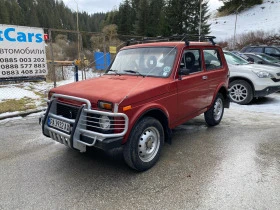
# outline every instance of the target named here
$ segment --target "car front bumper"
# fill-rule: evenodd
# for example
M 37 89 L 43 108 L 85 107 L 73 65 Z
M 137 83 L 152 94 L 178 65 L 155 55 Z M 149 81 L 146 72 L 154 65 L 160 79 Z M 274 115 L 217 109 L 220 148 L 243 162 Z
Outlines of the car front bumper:
M 256 90 L 254 96 L 255 97 L 263 97 L 270 94 L 280 91 L 280 85 L 278 86 L 271 86 L 267 87 L 262 90 Z
M 77 149 L 81 152 L 85 152 L 87 147 L 96 147 L 105 150 L 107 150 L 121 146 L 122 141 L 123 137 L 126 133 L 128 128 L 128 117 L 124 113 L 104 112 L 105 111 L 92 110 L 90 102 L 86 99 L 69 96 L 58 94 L 54 94 L 49 102 L 48 108 L 45 114 L 40 117 L 39 122 L 42 126 L 42 131 L 44 135 L 51 138 L 56 141 L 65 145 L 73 149 Z M 116 122 L 112 122 L 111 130 L 114 130 L 116 125 L 122 127 L 121 131 L 117 133 L 111 132 L 99 132 L 88 128 L 95 127 L 96 129 L 96 124 L 93 126 L 90 118 L 95 118 L 93 117 L 89 117 L 89 114 L 93 114 L 99 116 L 107 116 L 113 118 L 120 118 L 123 120 L 117 120 Z M 85 104 L 76 108 L 78 109 L 76 119 L 70 119 L 64 116 L 61 116 L 57 111 L 58 98 L 63 99 L 67 99 L 82 102 Z M 66 132 L 57 128 L 50 126 L 48 118 L 54 119 L 70 124 L 70 132 Z M 100 127 L 97 129 L 100 131 Z

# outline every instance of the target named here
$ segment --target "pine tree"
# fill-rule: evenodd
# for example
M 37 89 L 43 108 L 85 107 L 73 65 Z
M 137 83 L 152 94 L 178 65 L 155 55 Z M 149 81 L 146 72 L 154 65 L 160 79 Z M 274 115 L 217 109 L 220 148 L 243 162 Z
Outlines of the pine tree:
M 6 2 L 2 0 L 1 0 L 0 13 L 0 23 L 5 24 L 10 24 L 10 16 L 8 10 L 9 12 L 7 5 L 8 7 L 7 3 L 8 2 Z
M 149 13 L 149 9 L 146 8 L 149 8 L 149 4 L 148 0 L 140 0 L 139 3 L 136 13 L 136 18 L 134 26 L 134 30 L 137 35 L 143 35 L 141 36 L 149 35 L 148 32 L 148 21 L 150 20 Z
M 36 27 L 40 27 L 40 25 L 36 10 L 36 7 L 32 6 L 31 5 L 30 11 L 28 15 L 28 21 L 27 21 L 29 24 L 29 26 Z
M 133 11 L 132 8 L 131 3 L 129 0 L 125 0 L 124 3 L 120 4 L 119 10 L 118 23 L 119 32 L 122 34 L 132 34 L 133 28 L 133 24 L 132 15 Z
M 169 31 L 169 35 L 174 34 L 181 34 L 187 31 L 184 30 L 188 11 L 186 11 L 187 7 L 187 4 L 185 0 L 168 0 L 168 3 L 166 11 L 167 20 Z
M 220 12 L 224 12 L 226 14 L 230 14 L 234 13 L 239 6 L 242 5 L 242 7 L 238 10 L 241 11 L 246 8 L 253 6 L 257 4 L 262 4 L 263 2 L 263 0 L 230 0 L 219 0 L 221 1 L 225 4 L 219 8 L 218 11 Z
M 200 15 L 200 3 L 194 0 L 192 3 L 192 7 L 193 13 L 190 17 L 189 15 L 189 22 L 188 33 L 193 34 L 199 34 Z M 202 1 L 201 8 L 201 34 L 206 35 L 210 33 L 210 24 L 207 24 L 207 21 L 210 16 L 208 13 L 209 9 L 208 8 L 208 2 L 210 1 Z
M 147 26 L 147 31 L 146 35 L 148 36 L 152 36 L 153 37 L 163 35 L 163 31 L 165 19 L 164 8 L 164 0 L 151 0 L 150 3 L 148 10 L 149 11 L 148 15 Z
M 168 3 L 166 16 L 168 21 L 168 26 L 170 30 L 170 35 L 173 34 L 180 34 L 184 33 L 191 34 L 198 34 L 199 29 L 200 17 L 200 5 L 198 0 L 187 0 L 189 1 L 181 0 L 169 0 Z M 202 34 L 209 34 L 209 31 L 210 25 L 207 24 L 207 20 L 209 17 L 208 13 L 207 15 L 208 9 L 208 1 L 207 1 L 203 3 L 202 4 Z
M 16 0 L 11 0 L 10 3 L 9 15 L 10 14 L 12 14 L 10 18 L 10 24 L 17 25 L 23 25 L 24 21 L 23 22 L 24 17 L 23 19 L 23 13 L 22 15 L 21 9 L 18 4 Z

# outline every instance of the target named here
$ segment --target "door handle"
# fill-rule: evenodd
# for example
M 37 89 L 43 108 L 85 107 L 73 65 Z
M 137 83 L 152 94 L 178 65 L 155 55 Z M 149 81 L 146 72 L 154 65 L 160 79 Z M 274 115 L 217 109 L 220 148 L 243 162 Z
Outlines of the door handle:
M 208 79 L 208 76 L 202 76 L 203 81 L 204 80 Z

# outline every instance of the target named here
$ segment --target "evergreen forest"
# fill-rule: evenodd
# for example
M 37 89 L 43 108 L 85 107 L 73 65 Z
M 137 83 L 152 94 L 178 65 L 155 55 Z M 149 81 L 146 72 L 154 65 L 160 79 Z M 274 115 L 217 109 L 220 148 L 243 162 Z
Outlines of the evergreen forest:
M 79 12 L 79 30 L 90 32 L 101 32 L 106 25 L 116 24 L 118 34 L 126 35 L 149 36 L 166 36 L 178 33 L 193 33 L 198 34 L 199 20 L 199 0 L 123 0 L 118 9 L 105 13 L 101 13 L 89 14 L 85 12 Z M 0 0 L 0 24 L 7 24 L 60 29 L 76 30 L 76 12 L 67 7 L 62 0 Z M 209 34 L 209 26 L 206 22 L 208 18 L 208 1 L 203 1 L 202 6 L 202 34 Z

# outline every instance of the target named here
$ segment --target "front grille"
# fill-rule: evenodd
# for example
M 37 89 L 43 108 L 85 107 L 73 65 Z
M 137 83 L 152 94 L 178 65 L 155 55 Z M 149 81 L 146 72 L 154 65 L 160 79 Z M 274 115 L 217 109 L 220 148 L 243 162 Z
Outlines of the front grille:
M 59 115 L 69 119 L 76 119 L 79 109 L 79 107 L 77 107 L 73 106 L 60 103 L 57 103 L 57 115 Z

